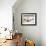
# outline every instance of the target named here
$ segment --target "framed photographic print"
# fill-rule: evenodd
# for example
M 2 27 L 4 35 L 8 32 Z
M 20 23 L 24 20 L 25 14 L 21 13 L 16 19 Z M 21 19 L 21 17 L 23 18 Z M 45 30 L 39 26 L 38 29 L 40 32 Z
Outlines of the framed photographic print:
M 37 25 L 37 13 L 21 13 L 21 25 Z

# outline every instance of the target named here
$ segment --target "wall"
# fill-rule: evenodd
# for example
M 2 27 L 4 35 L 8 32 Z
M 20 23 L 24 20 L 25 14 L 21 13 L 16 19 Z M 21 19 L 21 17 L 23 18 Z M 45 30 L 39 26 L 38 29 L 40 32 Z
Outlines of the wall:
M 24 0 L 20 3 L 21 4 L 16 7 L 16 4 L 15 6 L 14 4 L 15 7 L 13 7 L 14 18 L 15 30 L 18 30 L 18 32 L 22 32 L 23 33 L 23 37 L 29 39 L 34 40 L 36 45 L 37 46 L 41 46 L 41 37 L 40 24 L 40 12 L 41 8 L 40 10 L 41 6 L 41 1 L 39 0 Z M 21 13 L 37 13 L 37 25 L 35 26 L 22 26 L 21 23 Z M 19 0 L 18 1 L 19 3 Z
M 41 27 L 40 25 L 41 32 L 41 36 L 42 46 L 46 46 L 46 0 L 42 0 L 41 3 L 41 18 L 40 16 L 41 20 L 40 18 L 40 23 Z
M 17 1 L 15 0 L 0 0 L 0 27 L 6 27 L 10 29 L 12 29 L 12 8 L 13 4 Z

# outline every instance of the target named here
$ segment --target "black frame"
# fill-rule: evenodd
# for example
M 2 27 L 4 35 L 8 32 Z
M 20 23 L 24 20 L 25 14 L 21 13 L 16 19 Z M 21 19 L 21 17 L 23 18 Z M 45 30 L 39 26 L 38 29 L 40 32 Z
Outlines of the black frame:
M 32 25 L 30 26 L 36 26 L 37 24 L 37 13 L 21 13 L 21 25 L 26 25 L 24 26 L 28 25 L 26 26 L 30 25 L 28 26 Z M 22 24 L 22 15 L 24 15 L 25 14 L 35 14 L 35 24 Z

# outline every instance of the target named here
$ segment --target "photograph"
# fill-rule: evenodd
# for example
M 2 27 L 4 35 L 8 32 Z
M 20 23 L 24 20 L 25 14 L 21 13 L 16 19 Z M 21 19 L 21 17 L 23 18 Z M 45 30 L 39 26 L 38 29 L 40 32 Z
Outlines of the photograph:
M 21 24 L 24 25 L 36 25 L 36 20 L 37 22 L 36 18 L 37 14 L 35 13 L 22 13 L 21 16 Z

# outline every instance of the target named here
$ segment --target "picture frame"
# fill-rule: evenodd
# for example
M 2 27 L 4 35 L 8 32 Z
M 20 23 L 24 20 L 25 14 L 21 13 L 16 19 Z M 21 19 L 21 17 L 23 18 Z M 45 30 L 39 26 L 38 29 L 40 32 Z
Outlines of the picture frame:
M 37 13 L 21 13 L 21 25 L 33 25 L 31 26 L 36 25 L 37 25 Z

